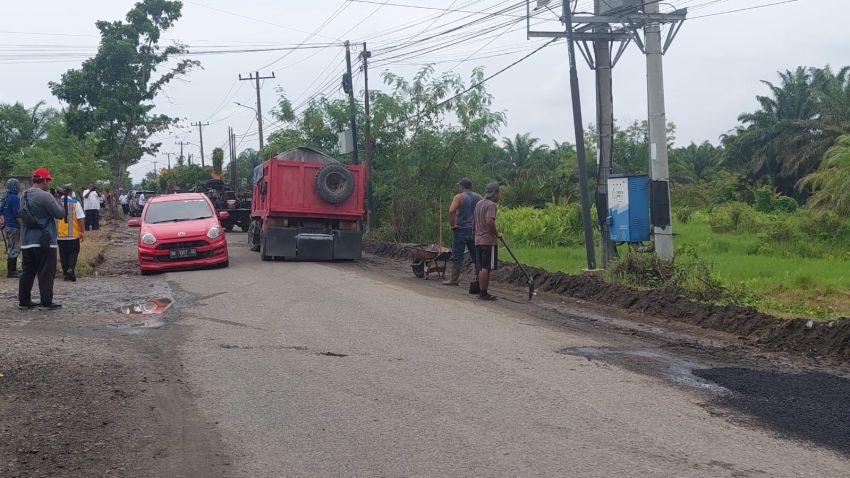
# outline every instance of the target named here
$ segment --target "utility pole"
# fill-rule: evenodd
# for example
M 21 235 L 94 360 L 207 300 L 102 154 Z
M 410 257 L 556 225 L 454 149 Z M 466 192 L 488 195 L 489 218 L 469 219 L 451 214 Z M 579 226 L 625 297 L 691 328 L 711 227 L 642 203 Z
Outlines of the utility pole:
M 184 146 L 190 144 L 187 142 L 180 141 L 174 143 L 180 146 L 180 155 L 178 159 L 178 165 L 181 166 L 184 164 Z
M 611 261 L 616 255 L 616 250 L 610 238 L 610 230 L 607 219 L 609 213 L 607 184 L 609 176 L 612 170 L 613 158 L 613 134 L 614 118 L 613 103 L 611 41 L 603 36 L 611 31 L 610 25 L 600 24 L 594 27 L 594 32 L 604 37 L 593 41 L 597 97 L 598 163 L 596 197 L 597 213 L 600 229 L 600 252 L 603 268 L 607 268 Z M 595 14 L 600 16 L 603 12 L 603 4 L 606 0 L 595 0 Z
M 205 167 L 204 143 L 203 140 L 203 127 L 208 125 L 211 123 L 203 123 L 200 121 L 191 125 L 199 127 L 200 143 L 201 167 Z
M 687 8 L 661 14 L 658 0 L 595 0 L 595 15 L 573 14 L 569 11 L 569 0 L 563 0 L 564 16 L 561 21 L 570 23 L 565 31 L 531 31 L 531 0 L 526 0 L 527 6 L 527 37 L 558 38 L 566 37 L 570 43 L 571 59 L 574 63 L 575 54 L 574 45 L 578 44 L 579 50 L 591 68 L 597 71 L 597 123 L 599 131 L 599 170 L 597 186 L 597 210 L 601 225 L 602 239 L 600 244 L 604 263 L 616 257 L 616 250 L 608 239 L 610 234 L 606 223 L 608 206 L 607 195 L 607 177 L 612 172 L 613 142 L 613 99 L 610 73 L 632 40 L 647 56 L 650 125 L 651 191 L 651 220 L 657 253 L 664 257 L 672 257 L 672 231 L 670 227 L 670 210 L 666 134 L 661 56 L 665 53 L 678 33 L 687 15 Z M 671 25 L 662 46 L 660 28 L 662 23 Z M 535 10 L 548 7 L 549 0 L 537 0 Z M 612 55 L 611 42 L 620 42 L 619 50 Z M 638 31 L 645 28 L 646 43 L 640 36 Z M 584 148 L 577 137 L 577 151 Z M 648 47 L 650 42 L 654 44 L 653 48 Z
M 228 152 L 230 159 L 230 176 L 231 186 L 235 191 L 236 187 L 236 167 L 234 162 L 233 147 L 232 127 L 228 127 Z
M 153 171 L 156 175 L 157 171 L 157 167 L 158 161 L 154 160 L 152 161 L 153 165 Z
M 367 50 L 366 41 L 363 44 L 363 50 L 360 55 L 362 61 L 362 65 L 364 77 L 364 111 L 365 115 L 364 122 L 365 150 L 366 186 L 367 218 L 367 231 L 372 232 L 374 227 L 374 210 L 373 195 L 372 172 L 373 147 L 372 143 L 371 132 L 370 102 L 368 82 L 368 60 L 371 56 L 371 52 Z
M 575 132 L 579 180 L 581 191 L 581 202 L 586 253 L 587 267 L 590 271 L 596 269 L 596 265 L 591 217 L 586 165 L 586 155 L 584 139 L 584 133 L 578 77 L 577 73 L 575 44 L 573 36 L 573 24 L 570 0 L 562 0 L 562 20 L 565 25 L 565 29 L 568 46 L 570 78 L 570 86 L 572 98 L 573 117 Z
M 270 76 L 260 76 L 259 70 L 257 72 L 243 78 L 241 74 L 239 76 L 239 81 L 255 81 L 255 84 L 257 100 L 256 114 L 258 126 L 259 138 L 259 153 L 261 156 L 264 146 L 263 121 L 261 102 L 261 89 L 260 80 L 267 79 L 274 79 L 275 77 L 274 71 Z
M 357 132 L 356 129 L 356 113 L 353 86 L 353 79 L 351 66 L 350 41 L 345 41 L 346 57 L 346 65 L 347 71 L 343 78 L 343 89 L 349 96 L 350 129 L 351 129 L 353 151 L 352 149 L 352 164 L 359 164 L 358 157 Z
M 189 153 L 188 158 L 188 165 L 192 165 L 193 155 L 192 153 Z
M 653 232 L 656 254 L 664 258 L 673 258 L 674 251 L 671 221 L 671 210 L 669 190 L 669 170 L 665 103 L 663 79 L 663 50 L 661 36 L 661 24 L 657 21 L 651 21 L 645 25 L 645 49 L 647 69 L 648 108 L 649 120 L 649 143 L 652 215 Z M 659 14 L 658 2 L 645 2 L 644 7 L 647 14 Z M 673 40 L 669 36 L 667 46 Z
M 167 165 L 169 171 L 171 168 L 171 155 L 175 153 L 167 152 L 165 153 L 164 153 L 167 157 Z

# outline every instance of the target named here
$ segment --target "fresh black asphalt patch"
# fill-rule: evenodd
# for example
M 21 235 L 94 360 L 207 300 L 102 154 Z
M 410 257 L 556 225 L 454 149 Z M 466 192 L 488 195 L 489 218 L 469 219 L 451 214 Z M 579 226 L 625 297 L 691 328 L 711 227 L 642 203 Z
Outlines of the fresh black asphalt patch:
M 713 401 L 717 405 L 755 417 L 760 425 L 765 426 L 786 436 L 808 441 L 832 448 L 850 456 L 850 379 L 822 373 L 806 373 L 796 374 L 741 368 L 713 368 L 692 371 L 696 376 L 721 385 L 732 393 L 717 395 Z

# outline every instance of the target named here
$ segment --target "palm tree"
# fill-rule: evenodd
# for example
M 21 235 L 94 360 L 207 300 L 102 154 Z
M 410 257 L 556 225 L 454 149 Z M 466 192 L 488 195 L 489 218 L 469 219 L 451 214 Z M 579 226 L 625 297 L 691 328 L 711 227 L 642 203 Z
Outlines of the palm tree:
M 785 195 L 792 195 L 799 180 L 817 169 L 825 153 L 835 142 L 840 135 L 850 133 L 850 80 L 847 67 L 836 74 L 828 67 L 822 69 L 798 67 L 795 71 L 779 72 L 780 81 L 778 85 L 765 81 L 771 92 L 771 96 L 757 96 L 761 108 L 757 112 L 741 114 L 738 119 L 745 125 L 734 132 L 732 150 L 751 157 L 751 173 L 757 178 L 766 178 Z
M 800 181 L 798 186 L 802 188 L 809 188 L 814 192 L 808 202 L 808 206 L 813 209 L 831 211 L 840 216 L 845 217 L 850 216 L 850 135 L 845 135 L 840 137 L 834 146 L 828 150 L 818 170 L 810 174 Z
M 543 161 L 548 153 L 548 147 L 544 145 L 539 145 L 539 138 L 532 138 L 530 133 L 517 134 L 513 140 L 507 138 L 503 138 L 503 150 L 505 151 L 508 170 L 506 172 L 505 179 L 509 182 L 518 182 L 526 180 L 532 176 L 532 172 L 540 171 L 536 167 Z

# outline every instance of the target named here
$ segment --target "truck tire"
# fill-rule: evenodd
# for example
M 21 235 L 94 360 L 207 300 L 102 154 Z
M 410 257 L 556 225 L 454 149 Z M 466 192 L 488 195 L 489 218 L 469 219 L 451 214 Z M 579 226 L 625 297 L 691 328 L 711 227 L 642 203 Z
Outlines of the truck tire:
M 247 239 L 249 250 L 253 252 L 257 252 L 260 251 L 261 231 L 261 223 L 257 220 L 252 220 L 247 230 Z
M 315 177 L 315 187 L 318 194 L 323 200 L 331 204 L 338 204 L 344 202 L 351 196 L 354 191 L 354 175 L 346 168 L 341 164 L 330 163 L 318 170 Z
M 266 255 L 265 241 L 265 237 L 262 236 L 264 236 L 261 231 L 260 236 L 260 242 L 259 246 L 260 256 L 262 261 L 273 261 L 275 257 Z

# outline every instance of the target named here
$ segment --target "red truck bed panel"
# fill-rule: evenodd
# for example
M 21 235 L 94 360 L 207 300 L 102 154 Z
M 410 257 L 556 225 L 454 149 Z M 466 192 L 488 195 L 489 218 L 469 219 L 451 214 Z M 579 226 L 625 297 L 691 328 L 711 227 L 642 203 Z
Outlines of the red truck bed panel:
M 252 217 L 281 216 L 292 216 L 312 218 L 359 220 L 365 216 L 364 202 L 365 198 L 365 169 L 358 165 L 345 165 L 354 176 L 355 186 L 352 195 L 341 204 L 331 204 L 323 200 L 317 193 L 314 185 L 316 173 L 325 164 L 296 161 L 286 161 L 271 159 L 262 164 L 262 175 L 255 185 L 253 195 Z M 266 181 L 267 194 L 261 194 L 258 186 Z

